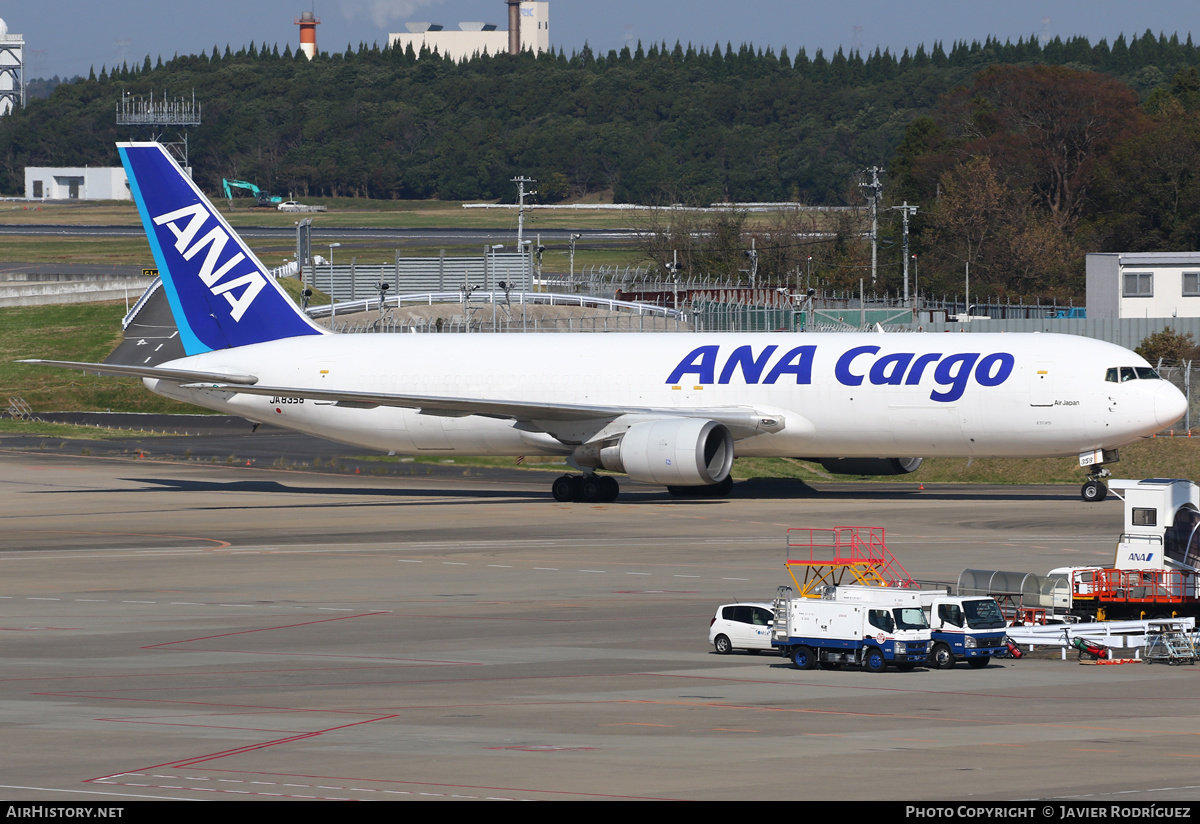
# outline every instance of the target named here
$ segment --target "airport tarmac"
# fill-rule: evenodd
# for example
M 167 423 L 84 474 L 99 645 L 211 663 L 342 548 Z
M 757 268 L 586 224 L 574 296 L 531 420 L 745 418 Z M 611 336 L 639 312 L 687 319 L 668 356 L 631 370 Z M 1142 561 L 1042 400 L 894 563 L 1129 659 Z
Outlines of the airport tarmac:
M 515 799 L 1071 800 L 1131 804 L 1200 799 L 1200 714 L 1193 703 L 1200 667 L 1098 666 L 1049 658 L 998 661 L 982 670 L 896 672 L 798 671 L 772 655 L 715 655 L 706 630 L 718 603 L 767 598 L 784 582 L 785 530 L 793 526 L 876 525 L 886 527 L 888 546 L 915 578 L 953 581 L 963 568 L 1030 570 L 1110 560 L 1123 513 L 1119 500 L 1084 505 L 1075 486 L 1014 488 L 744 484 L 727 500 L 674 500 L 658 489 L 625 483 L 617 503 L 555 504 L 545 472 L 381 477 L 19 451 L 0 439 L 0 729 L 0 796 L 13 799 L 112 803 L 140 799 Z

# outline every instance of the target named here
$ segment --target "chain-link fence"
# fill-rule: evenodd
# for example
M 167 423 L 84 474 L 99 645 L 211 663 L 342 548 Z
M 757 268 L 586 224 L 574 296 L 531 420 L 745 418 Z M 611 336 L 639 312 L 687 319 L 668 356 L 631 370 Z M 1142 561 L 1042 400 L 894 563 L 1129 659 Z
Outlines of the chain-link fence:
M 431 319 L 396 318 L 389 309 L 382 317 L 370 319 L 358 317 L 348 321 L 334 321 L 333 330 L 340 333 L 539 333 L 596 332 L 691 332 L 693 327 L 687 321 L 671 317 L 617 313 L 594 317 L 527 317 L 499 315 L 493 317 L 486 307 L 471 307 L 469 313 Z
M 1187 411 L 1184 417 L 1169 429 L 1176 433 L 1189 433 L 1195 424 L 1200 429 L 1200 398 L 1193 389 L 1194 379 L 1193 368 L 1200 368 L 1200 364 L 1192 361 L 1187 361 L 1180 363 L 1167 363 L 1160 360 L 1157 366 L 1157 370 L 1161 377 L 1169 381 L 1183 392 L 1188 401 Z

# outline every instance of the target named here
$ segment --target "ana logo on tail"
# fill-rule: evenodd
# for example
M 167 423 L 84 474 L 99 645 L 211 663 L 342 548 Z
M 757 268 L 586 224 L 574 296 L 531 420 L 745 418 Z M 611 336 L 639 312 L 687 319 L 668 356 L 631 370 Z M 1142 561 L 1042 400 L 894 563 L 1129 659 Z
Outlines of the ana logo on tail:
M 118 147 L 138 209 L 187 355 L 325 332 L 305 316 L 228 223 L 224 219 L 162 145 L 155 143 L 120 143 Z
M 198 276 L 213 295 L 223 296 L 230 303 L 232 319 L 236 322 L 240 320 L 266 284 L 265 280 L 253 265 L 248 273 L 220 282 L 236 266 L 247 259 L 240 250 L 218 267 L 222 253 L 231 238 L 216 222 L 204 237 L 197 238 L 211 216 L 201 203 L 196 203 L 153 218 L 154 225 L 166 225 L 175 236 L 175 248 L 185 260 L 190 261 L 208 247 Z M 239 295 L 233 292 L 239 287 L 244 287 Z

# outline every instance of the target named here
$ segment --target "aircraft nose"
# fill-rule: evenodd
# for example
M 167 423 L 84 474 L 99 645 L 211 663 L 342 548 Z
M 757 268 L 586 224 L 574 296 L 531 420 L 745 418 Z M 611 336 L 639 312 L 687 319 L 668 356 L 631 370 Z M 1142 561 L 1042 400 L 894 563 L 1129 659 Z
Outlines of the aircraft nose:
M 1187 409 L 1187 399 L 1178 388 L 1166 381 L 1161 381 L 1155 396 L 1155 402 L 1154 406 L 1156 419 L 1160 427 L 1167 428 L 1183 417 Z

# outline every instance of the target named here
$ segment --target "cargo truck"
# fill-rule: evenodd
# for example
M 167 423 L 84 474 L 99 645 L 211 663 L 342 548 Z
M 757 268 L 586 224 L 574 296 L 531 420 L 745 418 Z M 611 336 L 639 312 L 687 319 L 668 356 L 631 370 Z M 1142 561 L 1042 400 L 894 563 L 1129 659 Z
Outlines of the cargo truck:
M 845 602 L 895 604 L 919 607 L 923 610 L 930 625 L 930 649 L 928 665 L 940 669 L 950 669 L 959 661 L 966 661 L 973 669 L 986 667 L 991 658 L 1007 653 L 1005 621 L 997 602 L 993 597 L 975 596 L 953 596 L 942 590 L 864 586 L 837 586 L 837 600 Z
M 829 587 L 822 598 L 792 597 L 792 587 L 782 586 L 774 603 L 775 617 L 771 642 L 801 670 L 809 670 L 820 664 L 827 667 L 857 666 L 872 672 L 883 672 L 889 665 L 905 671 L 926 663 L 930 642 L 929 622 L 920 604 L 880 603 L 838 600 L 836 587 Z

